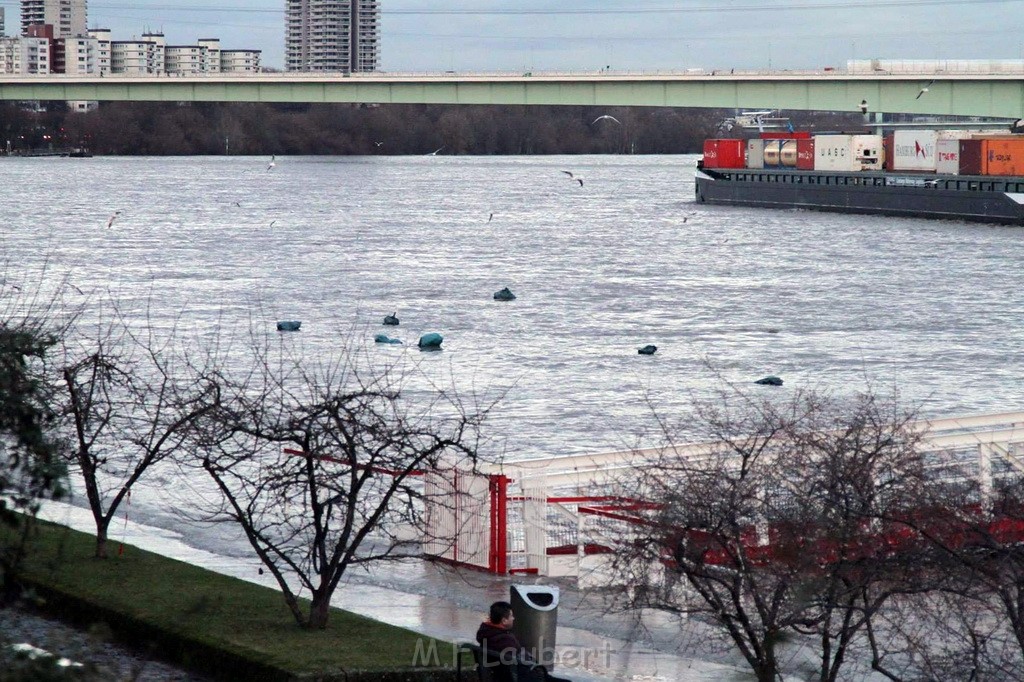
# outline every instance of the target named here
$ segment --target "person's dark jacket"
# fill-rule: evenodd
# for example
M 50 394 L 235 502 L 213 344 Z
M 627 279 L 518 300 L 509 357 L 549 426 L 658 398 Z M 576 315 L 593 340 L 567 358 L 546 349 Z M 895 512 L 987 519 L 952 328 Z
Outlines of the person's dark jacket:
M 516 661 L 524 663 L 532 662 L 523 650 L 515 635 L 509 630 L 499 625 L 493 624 L 485 620 L 480 626 L 476 634 L 476 641 L 489 653 L 500 656 L 505 660 L 512 660 L 511 656 L 515 656 Z M 511 649 L 515 654 L 504 653 Z

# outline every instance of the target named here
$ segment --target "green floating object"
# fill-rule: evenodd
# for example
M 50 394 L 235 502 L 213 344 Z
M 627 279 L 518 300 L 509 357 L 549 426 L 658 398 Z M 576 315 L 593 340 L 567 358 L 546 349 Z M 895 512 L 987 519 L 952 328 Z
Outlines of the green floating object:
M 654 344 L 648 344 L 638 350 L 638 354 L 643 355 L 652 355 L 656 352 L 657 348 Z
M 276 327 L 278 331 L 300 331 L 301 321 L 286 320 L 284 321 L 277 321 Z
M 516 296 L 512 293 L 508 287 L 506 287 L 493 294 L 493 299 L 500 301 L 508 301 L 515 300 Z
M 441 350 L 441 345 L 443 341 L 443 337 L 437 333 L 427 333 L 420 337 L 418 345 L 421 350 Z
M 389 326 L 397 326 L 401 324 L 395 313 L 393 313 L 385 317 L 382 324 Z
M 396 338 L 391 338 L 384 334 L 377 334 L 374 338 L 375 343 L 386 344 L 402 344 L 402 341 Z
M 777 386 L 783 386 L 783 380 L 776 376 L 767 376 L 754 382 L 755 384 Z

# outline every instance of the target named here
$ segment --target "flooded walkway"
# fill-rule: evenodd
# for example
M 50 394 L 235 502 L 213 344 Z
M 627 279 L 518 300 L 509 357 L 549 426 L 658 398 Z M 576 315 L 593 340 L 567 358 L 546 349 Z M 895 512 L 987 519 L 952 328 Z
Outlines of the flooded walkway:
M 624 615 L 606 613 L 602 601 L 594 595 L 583 594 L 562 581 L 524 577 L 509 578 L 470 571 L 460 571 L 416 560 L 406 560 L 363 570 L 354 568 L 335 596 L 333 605 L 371 618 L 446 641 L 470 641 L 491 602 L 509 599 L 510 584 L 558 584 L 561 593 L 558 617 L 556 670 L 576 682 L 603 682 L 614 680 L 661 682 L 716 682 L 743 678 L 744 667 L 688 658 L 674 651 L 685 637 L 677 625 L 648 617 L 641 621 Z M 177 532 L 131 522 L 110 532 L 112 542 L 124 543 L 224 574 L 277 589 L 269 575 L 260 575 L 254 558 L 228 556 L 189 546 Z M 84 532 L 94 532 L 92 517 L 86 509 L 50 502 L 39 516 Z

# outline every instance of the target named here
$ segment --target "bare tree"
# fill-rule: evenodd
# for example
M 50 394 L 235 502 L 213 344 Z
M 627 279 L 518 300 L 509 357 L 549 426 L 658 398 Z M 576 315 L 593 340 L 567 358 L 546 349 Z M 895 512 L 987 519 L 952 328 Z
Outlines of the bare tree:
M 881 519 L 912 503 L 924 480 L 916 430 L 910 428 L 912 413 L 899 410 L 893 401 L 881 401 L 869 393 L 844 402 L 816 392 L 798 392 L 790 401 L 757 400 L 734 394 L 725 402 L 697 406 L 697 422 L 710 443 L 699 447 L 677 447 L 670 429 L 664 430 L 670 445 L 639 468 L 641 475 L 622 495 L 654 504 L 621 539 L 614 574 L 629 587 L 630 604 L 707 618 L 722 628 L 760 681 L 778 680 L 786 667 L 780 656 L 785 643 L 797 639 L 803 652 L 816 652 L 815 676 L 824 682 L 840 680 L 849 653 L 872 618 L 892 595 L 907 590 L 905 560 L 879 539 L 885 536 Z
M 143 333 L 136 333 L 115 306 L 110 317 L 98 320 L 93 335 L 83 329 L 63 340 L 63 361 L 59 368 L 62 410 L 69 442 L 68 460 L 73 471 L 80 475 L 96 527 L 96 557 L 106 558 L 109 525 L 137 482 L 157 464 L 179 452 L 188 437 L 191 424 L 215 407 L 219 398 L 219 386 L 183 365 L 175 364 L 174 333 L 159 341 L 151 323 L 145 321 Z
M 422 528 L 424 488 L 420 474 L 445 460 L 460 459 L 472 465 L 476 461 L 480 426 L 488 409 L 467 410 L 452 393 L 435 389 L 406 390 L 403 374 L 395 368 L 373 370 L 357 368 L 353 351 L 309 369 L 302 361 L 272 359 L 259 350 L 254 370 L 241 381 L 224 379 L 231 396 L 208 422 L 202 449 L 202 465 L 222 495 L 221 506 L 209 518 L 237 522 L 262 563 L 275 578 L 298 625 L 310 628 L 326 628 L 331 598 L 346 570 L 354 565 L 417 553 L 422 538 L 412 530 Z M 298 597 L 307 591 L 312 603 L 305 614 Z

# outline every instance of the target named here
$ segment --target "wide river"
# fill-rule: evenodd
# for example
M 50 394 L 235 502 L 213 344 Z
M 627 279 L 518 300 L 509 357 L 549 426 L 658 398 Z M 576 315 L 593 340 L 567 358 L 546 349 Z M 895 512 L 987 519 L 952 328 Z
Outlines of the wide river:
M 929 417 L 1020 409 L 1024 402 L 1024 229 L 937 221 L 701 206 L 693 204 L 693 156 L 284 158 L 223 157 L 195 158 L 0 159 L 0 251 L 7 280 L 28 289 L 67 278 L 87 301 L 109 290 L 127 310 L 148 308 L 151 321 L 203 338 L 233 341 L 284 318 L 302 320 L 302 331 L 281 341 L 326 358 L 347 348 L 364 348 L 372 359 L 420 363 L 424 375 L 451 382 L 461 394 L 508 392 L 487 427 L 488 447 L 514 458 L 623 449 L 651 425 L 650 407 L 674 419 L 725 381 L 748 383 L 771 373 L 786 380 L 779 396 L 800 388 L 826 389 L 842 395 L 871 386 L 886 393 L 894 389 Z M 132 504 L 148 523 L 173 530 L 183 520 L 138 495 Z M 414 342 L 426 331 L 445 336 L 442 353 L 418 354 Z M 375 346 L 371 337 L 382 332 L 403 339 L 405 346 Z M 507 285 L 519 298 L 496 303 L 491 294 Z M 400 328 L 379 325 L 389 313 L 398 313 Z M 647 343 L 659 347 L 653 357 L 636 354 Z

